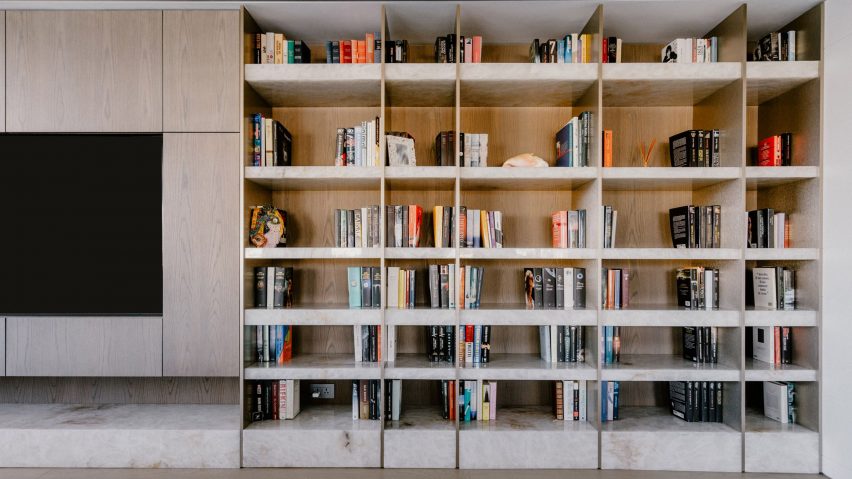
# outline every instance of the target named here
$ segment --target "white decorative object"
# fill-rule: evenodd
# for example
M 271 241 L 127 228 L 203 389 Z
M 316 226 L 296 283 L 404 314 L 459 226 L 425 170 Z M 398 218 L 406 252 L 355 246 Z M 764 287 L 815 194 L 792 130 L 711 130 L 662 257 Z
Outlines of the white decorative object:
M 506 160 L 502 166 L 505 167 L 547 167 L 549 166 L 545 160 L 530 153 L 522 153 Z
M 389 161 L 389 166 L 416 166 L 416 160 L 414 144 L 414 139 L 390 135 L 386 135 L 387 146 Z

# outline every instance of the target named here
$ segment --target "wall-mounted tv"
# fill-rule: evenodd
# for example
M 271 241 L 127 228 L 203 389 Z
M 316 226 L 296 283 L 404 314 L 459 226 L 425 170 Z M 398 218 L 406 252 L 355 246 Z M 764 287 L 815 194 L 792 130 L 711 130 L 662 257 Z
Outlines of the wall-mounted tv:
M 161 315 L 163 306 L 162 239 L 162 135 L 91 134 L 0 134 L 0 312 L 0 316 L 25 315 Z

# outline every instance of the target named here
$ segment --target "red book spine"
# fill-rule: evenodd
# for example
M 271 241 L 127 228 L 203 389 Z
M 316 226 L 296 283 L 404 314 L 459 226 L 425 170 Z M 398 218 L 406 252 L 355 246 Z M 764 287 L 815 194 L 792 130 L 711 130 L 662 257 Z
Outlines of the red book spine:
M 474 340 L 474 326 L 472 325 L 465 325 L 465 338 L 466 342 L 473 342 Z
M 340 40 L 341 58 L 341 63 L 352 63 L 352 48 L 351 41 L 347 40 Z
M 602 57 L 601 59 L 602 63 L 608 63 L 608 38 L 604 37 L 602 41 L 602 51 L 601 53 Z
M 449 420 L 455 420 L 456 412 L 456 407 L 455 402 L 456 397 L 455 386 L 455 381 L 450 379 L 448 386 L 448 396 Z
M 278 381 L 272 381 L 272 392 L 271 396 L 272 408 L 272 420 L 278 420 L 280 419 L 279 389 L 279 385 Z
M 358 43 L 358 51 L 359 63 L 367 63 L 366 56 L 367 56 L 366 41 L 364 40 L 359 40 Z
M 774 329 L 774 335 L 775 339 L 774 348 L 774 364 L 781 364 L 781 328 L 776 326 Z
M 773 136 L 761 140 L 758 145 L 758 166 L 781 166 L 781 156 L 780 151 L 781 145 L 780 136 Z
M 472 40 L 472 45 L 473 49 L 472 56 L 472 63 L 481 63 L 482 36 L 474 36 Z
M 415 214 L 414 235 L 414 247 L 419 247 L 420 237 L 420 233 L 422 222 L 422 207 L 418 206 L 414 206 L 415 210 Z

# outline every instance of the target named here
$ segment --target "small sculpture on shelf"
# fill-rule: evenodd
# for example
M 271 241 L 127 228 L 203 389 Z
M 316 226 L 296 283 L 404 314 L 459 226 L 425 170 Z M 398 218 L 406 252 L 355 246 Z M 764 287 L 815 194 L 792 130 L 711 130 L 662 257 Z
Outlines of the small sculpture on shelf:
M 531 153 L 523 153 L 510 158 L 503 163 L 502 167 L 547 167 L 549 166 L 547 162 Z

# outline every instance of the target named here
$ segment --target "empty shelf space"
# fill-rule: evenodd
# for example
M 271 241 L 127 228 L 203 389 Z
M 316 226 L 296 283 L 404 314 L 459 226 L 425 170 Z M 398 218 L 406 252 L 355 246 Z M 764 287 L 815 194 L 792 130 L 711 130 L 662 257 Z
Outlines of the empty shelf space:
M 603 64 L 603 102 L 605 106 L 684 106 L 695 105 L 729 84 L 741 78 L 741 64 L 732 62 L 720 63 L 687 64 L 667 63 L 623 63 Z
M 711 363 L 696 363 L 677 355 L 655 354 L 621 354 L 619 363 L 602 364 L 601 380 L 626 381 L 738 381 L 740 376 L 740 370 L 734 361 L 726 360 L 715 364 Z
M 379 106 L 381 102 L 381 64 L 246 64 L 245 69 L 245 80 L 269 105 L 281 107 L 292 106 L 334 107 L 349 106 Z
M 666 167 L 609 167 L 602 170 L 603 190 L 648 190 L 671 191 L 689 191 L 714 185 L 739 178 L 741 174 L 741 168 L 735 167 L 686 167 L 682 168 Z
M 597 81 L 597 64 L 546 64 L 524 63 L 467 63 L 459 65 L 462 106 L 503 106 L 507 107 L 524 106 L 571 106 Z
M 453 106 L 455 102 L 456 64 L 418 63 L 396 63 L 385 65 L 385 79 L 388 104 L 394 106 Z
M 384 173 L 387 187 L 392 190 L 449 190 L 454 188 L 457 174 L 457 169 L 453 167 L 431 166 L 389 166 L 384 168 Z
M 796 61 L 792 62 L 747 62 L 746 67 L 747 105 L 759 105 L 791 90 L 811 80 L 819 78 L 820 70 L 820 61 Z

